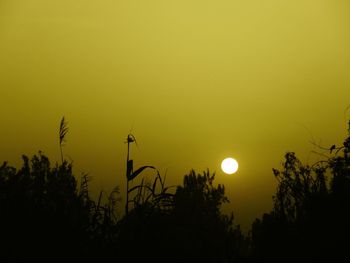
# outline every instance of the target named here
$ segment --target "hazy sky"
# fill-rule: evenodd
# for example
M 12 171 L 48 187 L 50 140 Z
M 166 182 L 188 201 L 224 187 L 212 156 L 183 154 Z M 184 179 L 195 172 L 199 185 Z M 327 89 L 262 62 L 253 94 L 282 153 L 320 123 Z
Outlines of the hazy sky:
M 117 183 L 123 191 L 125 187 L 125 139 L 131 128 L 139 143 L 139 148 L 131 148 L 136 166 L 147 164 L 156 165 L 163 174 L 167 168 L 168 184 L 180 184 L 184 175 L 192 168 L 201 171 L 207 168 L 217 172 L 217 183 L 224 183 L 238 224 L 248 226 L 254 218 L 271 209 L 271 198 L 276 186 L 271 169 L 279 167 L 286 151 L 295 151 L 302 160 L 312 162 L 320 157 L 310 154 L 314 149 L 309 142 L 312 138 L 328 147 L 334 143 L 340 143 L 346 134 L 346 121 L 350 114 L 343 114 L 350 101 L 350 1 L 343 0 L 123 0 L 0 0 L 0 110 L 1 116 L 0 143 L 0 160 L 19 166 L 21 153 L 31 155 L 41 150 L 53 160 L 59 160 L 58 127 L 61 117 L 65 114 L 70 128 L 65 149 L 66 157 L 74 159 L 75 173 L 87 172 L 93 177 L 92 188 L 110 191 Z M 220 172 L 220 161 L 227 156 L 234 156 L 240 164 L 239 172 L 231 177 Z

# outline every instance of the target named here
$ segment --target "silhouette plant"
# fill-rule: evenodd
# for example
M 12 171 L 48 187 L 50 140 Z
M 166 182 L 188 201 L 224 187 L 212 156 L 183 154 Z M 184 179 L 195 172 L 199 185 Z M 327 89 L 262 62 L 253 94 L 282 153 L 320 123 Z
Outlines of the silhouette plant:
M 142 182 L 140 186 L 132 187 L 134 188 L 129 189 L 129 182 L 135 178 L 140 174 L 147 168 L 151 169 L 156 170 L 154 166 L 143 166 L 134 171 L 133 166 L 133 159 L 130 159 L 130 144 L 133 143 L 137 144 L 136 139 L 133 134 L 128 134 L 126 142 L 127 144 L 127 163 L 126 176 L 127 182 L 126 201 L 125 214 L 128 215 L 129 211 L 129 203 L 132 202 L 135 204 L 139 203 L 142 192 L 144 188 L 143 181 Z M 139 190 L 137 197 L 138 198 L 131 201 L 129 199 L 129 195 L 135 190 Z
M 293 152 L 288 152 L 280 169 L 272 169 L 278 184 L 273 200 L 273 210 L 254 222 L 251 233 L 251 243 L 242 233 L 239 226 L 234 224 L 233 214 L 227 216 L 221 212 L 221 206 L 228 201 L 223 185 L 214 185 L 215 174 L 205 171 L 201 174 L 192 170 L 184 177 L 183 184 L 177 187 L 174 194 L 165 183 L 166 180 L 154 166 L 146 165 L 134 170 L 133 160 L 130 156 L 130 146 L 137 141 L 131 133 L 127 137 L 127 165 L 126 169 L 127 191 L 126 214 L 122 219 L 116 214 L 120 201 L 118 186 L 110 194 L 101 190 L 97 202 L 90 198 L 89 187 L 90 176 L 86 174 L 82 175 L 79 190 L 72 169 L 72 164 L 64 160 L 63 148 L 68 128 L 64 116 L 60 124 L 59 140 L 62 163 L 52 166 L 48 158 L 40 152 L 30 159 L 23 155 L 23 166 L 18 170 L 5 162 L 0 168 L 0 231 L 2 239 L 7 241 L 1 248 L 1 257 L 17 261 L 30 258 L 41 259 L 44 253 L 59 256 L 75 255 L 80 261 L 95 257 L 100 260 L 112 256 L 128 257 L 129 261 L 180 262 L 247 262 L 251 253 L 250 262 L 320 262 L 326 259 L 331 262 L 337 262 L 341 258 L 346 258 L 350 233 L 350 122 L 348 136 L 341 145 L 319 148 L 326 151 L 320 155 L 326 157 L 313 165 L 304 165 Z M 128 183 L 142 175 L 146 169 L 153 170 L 154 176 L 149 182 L 144 177 L 139 184 L 130 188 Z
M 347 239 L 350 234 L 350 228 L 348 223 L 350 219 L 350 160 L 349 156 L 350 146 L 350 122 L 349 125 L 349 134 L 342 146 L 321 147 L 325 152 L 320 155 L 326 157 L 310 166 L 302 164 L 292 152 L 287 153 L 281 170 L 273 169 L 274 174 L 279 183 L 273 200 L 275 205 L 271 213 L 264 214 L 262 220 L 258 219 L 252 224 L 252 244 L 255 261 L 264 262 L 280 262 L 283 258 L 283 262 L 291 262 L 302 261 L 315 262 L 324 260 L 335 261 L 347 256 Z
M 68 132 L 68 128 L 67 123 L 65 119 L 65 117 L 62 117 L 60 124 L 59 135 L 59 142 L 61 158 L 62 163 L 62 165 L 64 160 L 63 153 L 63 149 L 64 143 L 66 140 L 66 135 Z
M 77 244 L 84 243 L 89 222 L 89 212 L 84 205 L 76 190 L 76 181 L 72 173 L 72 166 L 64 161 L 61 165 L 51 166 L 48 158 L 39 152 L 39 155 L 35 155 L 30 161 L 27 156 L 23 156 L 23 164 L 22 168 L 18 170 L 5 163 L 0 167 L 0 225 L 2 236 L 6 242 L 4 251 L 6 256 L 19 257 L 26 253 L 16 253 L 17 250 L 26 250 L 28 259 L 36 253 L 34 257 L 40 257 L 42 253 L 59 253 L 64 254 L 75 253 L 74 248 Z M 40 251 L 37 251 L 37 247 L 40 247 Z
M 177 187 L 175 194 L 169 193 L 168 188 L 164 186 L 164 179 L 157 175 L 152 184 L 142 183 L 134 188 L 144 197 L 135 197 L 141 202 L 129 211 L 128 220 L 123 220 L 120 226 L 120 233 L 118 237 L 118 247 L 130 261 L 135 262 L 139 260 L 152 260 L 152 262 L 175 262 L 243 262 L 246 258 L 249 244 L 241 232 L 239 226 L 233 225 L 233 216 L 223 215 L 220 210 L 221 205 L 228 201 L 222 185 L 214 186 L 214 175 L 206 171 L 201 175 L 191 171 L 184 179 L 184 185 Z M 154 190 L 158 181 L 160 190 Z
M 193 249 L 186 257 L 196 257 L 192 260 L 207 262 L 243 262 L 247 256 L 248 242 L 244 237 L 238 225 L 234 225 L 234 220 L 233 213 L 229 216 L 221 213 L 221 205 L 229 201 L 225 194 L 225 187 L 220 184 L 216 186 L 214 184 L 215 173 L 211 174 L 208 170 L 199 175 L 192 169 L 189 174 L 184 176 L 183 182 L 183 186 L 178 186 L 174 198 L 174 218 L 177 231 L 182 236 L 177 236 L 177 238 L 184 248 L 189 247 Z

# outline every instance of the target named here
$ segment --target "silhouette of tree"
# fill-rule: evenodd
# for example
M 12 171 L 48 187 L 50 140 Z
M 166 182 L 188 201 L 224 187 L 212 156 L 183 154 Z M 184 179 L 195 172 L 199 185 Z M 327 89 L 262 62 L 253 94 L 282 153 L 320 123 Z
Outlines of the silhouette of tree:
M 35 259 L 43 259 L 48 255 L 56 257 L 71 257 L 84 258 L 87 254 L 92 255 L 96 245 L 106 243 L 108 226 L 115 225 L 110 219 L 112 214 L 108 210 L 112 205 L 99 206 L 104 212 L 103 220 L 94 221 L 97 212 L 96 205 L 88 196 L 87 187 L 78 192 L 76 180 L 72 173 L 72 165 L 65 161 L 59 165 L 51 166 L 48 158 L 40 153 L 33 156 L 30 161 L 27 156 L 23 156 L 23 167 L 18 170 L 5 162 L 0 168 L 0 231 L 2 239 L 1 255 L 4 259 L 9 258 L 13 261 Z
M 241 232 L 239 226 L 233 225 L 233 216 L 223 215 L 220 210 L 221 205 L 228 201 L 222 185 L 214 186 L 214 175 L 207 171 L 202 174 L 197 174 L 192 170 L 184 179 L 184 185 L 177 187 L 175 194 L 162 195 L 156 195 L 149 201 L 137 206 L 130 210 L 128 216 L 122 220 L 120 227 L 120 233 L 117 247 L 127 256 L 130 261 L 145 260 L 152 260 L 152 262 L 199 262 L 243 262 L 247 256 L 248 242 Z
M 184 177 L 183 186 L 178 186 L 174 198 L 174 218 L 176 225 L 173 229 L 176 242 L 182 247 L 183 256 L 192 257 L 192 260 L 206 262 L 240 262 L 244 260 L 247 247 L 246 241 L 238 226 L 233 225 L 233 216 L 224 215 L 220 210 L 222 204 L 229 201 L 225 194 L 225 189 L 223 185 L 214 186 L 214 182 L 215 174 L 211 174 L 208 170 L 198 175 L 193 169 L 189 174 Z M 186 258 L 181 258 L 181 260 L 186 260 Z
M 90 198 L 88 186 L 89 176 L 83 174 L 79 190 L 72 170 L 72 164 L 64 160 L 61 153 L 62 163 L 52 166 L 48 158 L 40 152 L 30 159 L 23 155 L 23 166 L 18 170 L 5 162 L 0 168 L 0 234 L 4 241 L 0 249 L 0 259 L 15 261 L 34 259 L 47 259 L 47 254 L 57 258 L 83 260 L 92 259 L 101 260 L 117 255 L 132 261 L 145 260 L 155 262 L 242 262 L 314 262 L 325 260 L 334 261 L 348 257 L 347 249 L 349 244 L 350 228 L 350 122 L 349 135 L 341 146 L 333 145 L 329 148 L 323 148 L 330 156 L 312 165 L 304 165 L 292 151 L 287 153 L 281 169 L 272 169 L 278 184 L 273 200 L 274 207 L 270 213 L 265 213 L 261 219 L 256 219 L 252 226 L 251 243 L 242 233 L 239 226 L 234 224 L 233 213 L 229 216 L 221 213 L 221 206 L 228 201 L 223 185 L 214 185 L 215 174 L 205 171 L 201 175 L 192 170 L 184 176 L 183 185 L 177 187 L 173 194 L 165 184 L 165 180 L 154 166 L 143 166 L 134 171 L 128 150 L 127 167 L 127 181 L 133 180 L 149 167 L 156 172 L 153 182 L 141 181 L 141 184 L 128 189 L 127 200 L 132 206 L 126 207 L 127 215 L 120 219 L 115 213 L 120 200 L 118 187 L 108 194 L 101 190 L 97 203 Z M 65 125 L 61 125 L 60 148 L 67 130 Z M 134 137 L 128 137 L 128 143 L 134 142 Z
M 282 165 L 282 170 L 272 169 L 278 182 L 277 190 L 273 199 L 274 203 L 273 211 L 264 215 L 262 219 L 256 219 L 252 226 L 252 238 L 253 258 L 258 262 L 318 262 L 326 259 L 332 261 L 348 257 L 347 251 L 348 239 L 350 232 L 350 185 L 350 163 L 349 156 L 350 134 L 341 147 L 331 146 L 328 150 L 331 155 L 326 159 L 318 162 L 312 166 L 304 165 L 296 158 L 295 154 L 290 152 L 285 155 L 285 161 Z
M 176 262 L 183 261 L 220 262 L 243 262 L 247 256 L 248 244 L 239 227 L 233 224 L 233 215 L 229 216 L 222 214 L 220 210 L 222 204 L 228 202 L 223 185 L 213 186 L 215 174 L 210 174 L 208 170 L 202 174 L 196 174 L 193 170 L 185 176 L 183 186 L 178 186 L 175 193 L 170 193 L 171 187 L 165 186 L 165 179 L 154 166 L 142 166 L 134 171 L 133 161 L 130 157 L 130 144 L 137 141 L 131 133 L 127 138 L 128 147 L 126 178 L 128 182 L 141 175 L 146 168 L 155 171 L 153 183 L 142 180 L 141 184 L 130 188 L 127 184 L 126 213 L 122 219 L 116 216 L 116 208 L 119 203 L 119 188 L 115 188 L 109 195 L 102 190 L 96 203 L 91 199 L 89 193 L 89 185 L 90 177 L 86 174 L 82 175 L 79 190 L 72 169 L 72 164 L 65 161 L 62 149 L 68 129 L 64 116 L 60 122 L 59 140 L 61 163 L 52 166 L 48 158 L 40 152 L 32 157 L 23 156 L 23 165 L 19 170 L 4 163 L 0 168 L 0 234 L 5 243 L 0 249 L 0 259 L 9 259 L 13 261 L 33 260 L 31 259 L 50 261 L 50 257 L 63 260 L 90 260 L 94 258 L 98 260 L 106 259 L 117 254 L 121 257 L 128 257 L 129 261 L 144 260 Z

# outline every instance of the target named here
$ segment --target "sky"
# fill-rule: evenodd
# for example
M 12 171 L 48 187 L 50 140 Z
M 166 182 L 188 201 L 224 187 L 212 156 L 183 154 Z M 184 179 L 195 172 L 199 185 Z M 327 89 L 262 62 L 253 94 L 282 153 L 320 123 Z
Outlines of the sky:
M 180 185 L 184 175 L 192 169 L 201 172 L 207 169 L 216 173 L 216 183 L 224 184 L 230 203 L 224 207 L 225 212 L 233 210 L 236 222 L 248 229 L 253 220 L 271 209 L 276 182 L 271 169 L 280 167 L 286 151 L 293 151 L 306 163 L 313 163 L 321 157 L 311 151 L 319 151 L 309 141 L 314 141 L 326 147 L 341 142 L 346 136 L 347 121 L 350 115 L 346 109 L 350 104 L 350 2 L 345 0 L 125 0 L 0 0 L 0 146 L 0 160 L 19 167 L 22 154 L 33 155 L 40 150 L 54 162 L 59 161 L 58 128 L 62 115 L 67 118 L 69 130 L 64 151 L 66 159 L 73 160 L 75 174 L 88 173 L 92 179 L 90 185 L 95 195 L 100 189 L 109 192 L 118 184 L 125 202 L 125 186 L 126 136 L 132 131 L 138 142 L 138 147 L 132 146 L 131 153 L 135 166 L 154 165 L 167 177 L 167 185 Z M 235 175 L 225 175 L 220 168 L 220 162 L 228 156 L 236 158 L 241 166 Z

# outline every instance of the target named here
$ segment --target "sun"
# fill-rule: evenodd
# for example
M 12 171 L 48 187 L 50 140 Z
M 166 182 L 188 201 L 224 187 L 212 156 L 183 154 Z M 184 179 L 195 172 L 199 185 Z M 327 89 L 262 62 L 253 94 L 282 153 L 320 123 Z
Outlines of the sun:
M 227 174 L 233 174 L 237 172 L 238 168 L 238 163 L 235 159 L 231 158 L 227 158 L 223 160 L 221 164 L 222 171 Z

